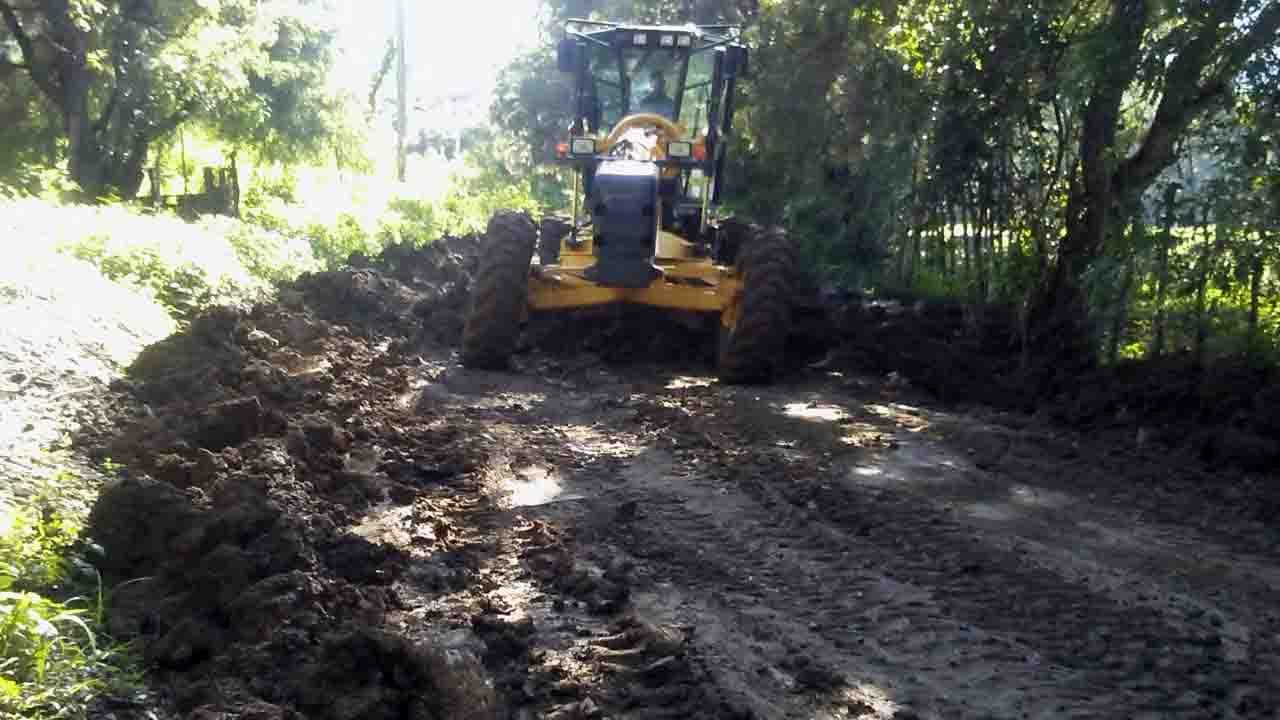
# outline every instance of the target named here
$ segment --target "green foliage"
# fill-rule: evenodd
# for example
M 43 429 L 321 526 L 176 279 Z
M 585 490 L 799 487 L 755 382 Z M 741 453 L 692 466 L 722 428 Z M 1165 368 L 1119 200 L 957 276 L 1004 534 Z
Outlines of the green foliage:
M 242 208 L 249 210 L 266 207 L 274 200 L 286 203 L 295 203 L 300 201 L 297 176 L 286 170 L 278 173 L 254 173 L 252 180 L 242 199 Z
M 307 226 L 302 231 L 310 245 L 314 255 L 326 269 L 336 269 L 345 265 L 350 255 L 357 253 L 374 256 L 382 247 L 376 235 L 365 228 L 357 217 L 344 213 L 339 216 L 336 223 L 332 225 L 314 223 Z
M 0 504 L 0 608 L 0 717 L 47 718 L 84 718 L 93 699 L 103 693 L 129 694 L 137 680 L 127 646 L 117 645 L 101 637 L 105 611 L 104 594 L 96 573 L 77 575 L 72 569 L 87 566 L 75 559 L 82 516 L 73 496 L 78 480 L 65 472 L 46 481 L 36 497 L 14 509 Z
M 362 136 L 351 120 L 350 99 L 331 94 L 326 87 L 333 30 L 325 25 L 322 5 L 312 0 L 187 0 L 140 4 L 118 0 L 16 6 L 0 0 L 21 31 L 21 65 L 4 66 L 9 82 L 0 82 L 0 93 L 8 93 L 25 114 L 0 130 L 0 173 L 75 151 L 68 164 L 74 177 L 92 198 L 115 195 L 129 199 L 137 192 L 152 144 L 164 143 L 180 125 L 194 125 L 208 130 L 218 139 L 263 159 L 312 160 L 331 150 L 340 163 L 352 168 L 367 163 L 359 147 Z M 64 123 L 71 116 L 83 116 L 84 123 Z M 79 55 L 66 52 L 66 47 L 85 48 Z
M 155 247 L 135 247 L 116 253 L 109 250 L 106 240 L 100 236 L 90 235 L 69 249 L 71 255 L 94 265 L 110 280 L 127 282 L 150 289 L 158 301 L 170 315 L 181 322 L 186 322 L 215 299 L 215 290 L 204 271 L 192 263 L 169 264 Z
M 507 136 L 520 142 L 532 158 L 544 161 L 552 157 L 555 143 L 562 141 L 572 121 L 572 88 L 566 76 L 558 71 L 553 47 L 543 47 L 508 66 L 499 75 L 491 111 L 492 120 Z
M 42 198 L 52 201 L 73 197 L 79 189 L 63 168 L 49 167 L 37 164 L 26 164 L 0 176 L 8 179 L 0 183 L 0 200 L 14 200 L 30 198 Z
M 466 173 L 454 178 L 454 183 L 440 204 L 440 225 L 444 231 L 455 234 L 483 232 L 489 218 L 494 212 L 504 209 L 524 211 L 536 216 L 541 213 L 541 204 L 535 193 L 535 182 L 529 177 L 520 177 L 503 167 L 488 165 L 471 157 L 470 167 Z
M 15 587 L 29 588 L 54 587 L 66 577 L 66 569 L 64 555 L 75 541 L 78 528 L 65 511 L 42 497 L 32 512 L 14 514 L 0 538 L 0 590 L 9 590 Z M 65 478 L 57 478 L 54 482 L 60 482 Z
M 435 204 L 417 198 L 393 198 L 388 204 L 386 215 L 380 219 L 378 233 L 383 246 L 393 244 L 420 247 L 437 238 L 441 232 L 436 218 L 437 212 Z
M 316 269 L 317 263 L 314 255 L 307 251 L 303 244 L 281 232 L 271 230 L 246 222 L 227 221 L 213 224 L 222 229 L 223 236 L 234 250 L 241 264 L 253 278 L 274 286 L 291 281 L 300 274 Z
M 287 234 L 229 218 L 215 217 L 188 223 L 172 215 L 145 213 L 119 205 L 105 206 L 66 205 L 30 198 L 2 203 L 0 212 L 14 221 L 11 231 L 24 238 L 28 246 L 40 246 L 90 263 L 107 279 L 143 289 L 176 320 L 187 321 L 210 303 L 237 302 L 258 297 L 272 286 L 318 266 L 307 243 Z

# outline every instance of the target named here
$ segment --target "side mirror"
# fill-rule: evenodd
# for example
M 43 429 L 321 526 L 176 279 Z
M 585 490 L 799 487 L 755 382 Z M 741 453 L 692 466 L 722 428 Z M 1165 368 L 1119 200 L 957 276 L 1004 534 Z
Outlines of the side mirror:
M 580 49 L 578 42 L 575 38 L 570 37 L 559 41 L 557 49 L 557 55 L 558 69 L 562 72 L 570 73 L 578 70 L 578 60 Z
M 738 77 L 746 76 L 748 72 L 748 51 L 746 47 L 734 45 L 730 45 L 728 49 L 726 61 L 725 71 L 727 75 Z

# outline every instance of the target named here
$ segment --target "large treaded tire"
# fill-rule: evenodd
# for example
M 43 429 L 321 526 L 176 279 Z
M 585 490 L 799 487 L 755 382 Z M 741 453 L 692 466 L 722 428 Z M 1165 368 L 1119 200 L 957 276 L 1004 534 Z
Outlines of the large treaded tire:
M 463 334 L 461 359 L 464 366 L 480 369 L 506 369 L 520 331 L 520 325 L 528 299 L 528 287 L 531 261 L 538 233 L 531 219 L 523 213 L 498 212 L 489 221 L 476 275 L 472 284 L 470 301 Z
M 560 263 L 561 241 L 571 232 L 572 226 L 567 217 L 549 216 L 543 218 L 540 224 L 537 251 L 540 263 L 544 265 L 551 265 Z
M 791 324 L 791 305 L 797 258 L 794 244 L 782 229 L 753 227 L 739 255 L 739 266 L 742 272 L 743 286 L 740 309 L 736 324 L 731 328 L 721 326 L 718 350 L 718 372 L 722 381 L 734 384 L 754 384 L 771 382 L 782 367 L 786 340 Z

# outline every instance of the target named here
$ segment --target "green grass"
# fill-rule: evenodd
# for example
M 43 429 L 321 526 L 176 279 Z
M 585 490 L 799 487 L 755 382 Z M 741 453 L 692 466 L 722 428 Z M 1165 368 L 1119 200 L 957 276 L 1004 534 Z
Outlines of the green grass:
M 86 717 L 95 697 L 105 694 L 123 698 L 137 694 L 141 670 L 129 647 L 105 636 L 105 594 L 99 575 L 82 559 L 80 535 L 86 498 L 93 490 L 78 478 L 62 472 L 41 484 L 39 493 L 16 505 L 0 505 L 0 718 L 62 719 Z
M 304 242 L 229 218 L 209 218 L 191 224 L 171 215 L 150 213 L 122 205 L 66 205 L 44 199 L 28 198 L 0 201 L 0 227 L 13 242 L 17 263 L 54 252 L 89 262 L 107 279 L 144 290 L 176 319 L 183 322 L 208 304 L 257 296 L 269 290 L 271 284 L 318 267 Z

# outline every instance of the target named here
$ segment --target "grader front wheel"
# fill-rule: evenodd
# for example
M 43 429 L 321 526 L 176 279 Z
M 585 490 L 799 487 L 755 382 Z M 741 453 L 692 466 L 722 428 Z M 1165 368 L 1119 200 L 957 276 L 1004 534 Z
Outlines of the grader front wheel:
M 743 280 L 743 288 L 736 308 L 727 313 L 721 325 L 718 352 L 719 375 L 723 381 L 737 384 L 764 383 L 772 380 L 781 367 L 785 342 L 791 319 L 791 301 L 796 261 L 795 248 L 785 232 L 778 228 L 760 229 L 754 227 L 737 257 Z
M 476 275 L 472 285 L 471 299 L 462 340 L 462 363 L 469 367 L 481 369 L 503 369 L 507 366 L 520 330 L 520 324 L 527 302 L 530 265 L 538 233 L 531 220 L 523 213 L 499 212 L 489 220 Z

